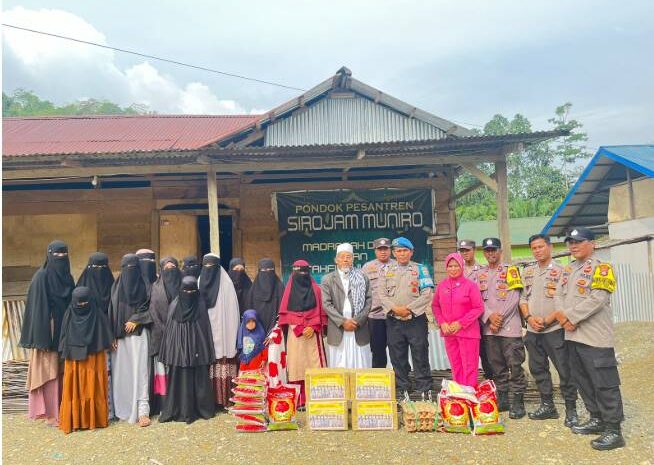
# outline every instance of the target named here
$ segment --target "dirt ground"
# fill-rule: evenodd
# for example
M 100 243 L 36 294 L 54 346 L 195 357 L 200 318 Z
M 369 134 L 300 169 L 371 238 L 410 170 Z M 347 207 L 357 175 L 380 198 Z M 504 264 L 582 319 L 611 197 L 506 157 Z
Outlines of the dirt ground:
M 626 323 L 617 326 L 617 347 L 626 417 L 623 428 L 628 447 L 608 452 L 596 452 L 589 447 L 590 437 L 574 435 L 562 425 L 562 420 L 533 421 L 526 418 L 519 420 L 506 419 L 507 430 L 506 435 L 483 437 L 442 433 L 370 432 L 312 432 L 303 427 L 299 431 L 251 434 L 235 433 L 233 419 L 224 413 L 209 421 L 198 421 L 191 425 L 153 422 L 152 426 L 144 428 L 116 422 L 106 429 L 65 434 L 54 428 L 28 421 L 24 415 L 3 415 L 2 459 L 4 464 L 113 464 L 171 465 L 212 463 L 231 464 L 305 464 L 311 462 L 316 465 L 341 464 L 351 461 L 367 464 L 502 464 L 515 463 L 538 464 L 600 464 L 654 465 L 654 332 L 654 323 Z

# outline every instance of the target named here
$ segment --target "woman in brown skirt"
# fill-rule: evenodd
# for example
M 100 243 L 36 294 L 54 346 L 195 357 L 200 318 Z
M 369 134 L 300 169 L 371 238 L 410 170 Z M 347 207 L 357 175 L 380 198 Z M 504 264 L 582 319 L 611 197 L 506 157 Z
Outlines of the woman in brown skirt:
M 279 324 L 287 333 L 287 358 L 288 380 L 290 384 L 297 384 L 300 388 L 300 395 L 298 406 L 303 407 L 306 401 L 305 378 L 305 371 L 310 368 L 319 368 L 327 366 L 326 361 L 323 340 L 327 324 L 327 316 L 322 305 L 322 296 L 320 287 L 311 276 L 309 263 L 304 260 L 298 260 L 293 263 L 293 271 L 284 291 L 279 311 Z
M 96 299 L 94 299 L 89 287 L 76 287 L 72 294 L 72 299 L 63 320 L 59 348 L 61 355 L 65 360 L 62 397 L 59 415 L 59 428 L 66 433 L 81 429 L 102 428 L 108 426 L 108 404 L 107 399 L 108 381 L 106 351 L 111 345 L 112 337 L 106 314 L 98 308 Z

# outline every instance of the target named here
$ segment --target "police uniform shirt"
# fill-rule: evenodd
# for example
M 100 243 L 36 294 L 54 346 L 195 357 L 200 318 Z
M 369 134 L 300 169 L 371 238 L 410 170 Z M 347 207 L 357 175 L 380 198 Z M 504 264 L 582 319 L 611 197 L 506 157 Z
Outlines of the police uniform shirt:
M 585 261 L 575 261 L 564 267 L 561 279 L 557 288 L 555 299 L 555 309 L 562 310 L 565 315 L 577 328 L 573 331 L 565 331 L 565 339 L 595 347 L 608 348 L 614 347 L 613 318 L 610 297 L 616 286 L 615 275 L 611 264 L 600 260 L 593 255 Z
M 464 264 L 464 277 L 473 281 L 477 283 L 478 283 L 478 273 L 481 268 L 481 264 L 480 266 L 477 262 L 474 262 L 474 264 L 470 266 Z
M 534 317 L 544 318 L 551 314 L 555 309 L 554 300 L 557 286 L 563 274 L 563 266 L 552 260 L 546 267 L 542 268 L 537 264 L 538 263 L 525 267 L 522 274 L 524 287 L 521 294 L 520 303 L 524 303 L 528 305 L 529 314 Z M 561 328 L 557 321 L 557 323 L 537 333 L 545 333 L 554 331 Z M 527 330 L 531 332 L 535 332 L 531 326 L 527 324 Z
M 395 260 L 391 259 L 385 263 L 383 263 L 377 259 L 365 263 L 362 268 L 362 272 L 369 278 L 372 295 L 372 306 L 369 314 L 369 318 L 376 319 L 385 319 L 386 315 L 383 310 L 379 290 L 380 292 L 380 278 L 390 264 L 395 263 Z
M 479 285 L 484 303 L 484 312 L 482 316 L 483 328 L 483 335 L 510 337 L 522 337 L 522 331 L 521 318 L 518 306 L 522 284 L 517 267 L 501 264 L 491 269 L 488 265 L 481 267 L 478 273 Z M 489 318 L 491 314 L 497 312 L 503 316 L 503 323 L 498 333 L 493 333 L 490 328 Z
M 425 314 L 431 311 L 431 304 L 433 296 L 433 282 L 426 267 L 421 264 L 411 261 L 405 266 L 400 265 L 396 262 L 389 265 L 380 278 L 380 294 L 383 311 L 387 316 L 397 318 L 389 314 L 393 306 L 407 306 L 413 315 L 399 319 L 408 319 Z

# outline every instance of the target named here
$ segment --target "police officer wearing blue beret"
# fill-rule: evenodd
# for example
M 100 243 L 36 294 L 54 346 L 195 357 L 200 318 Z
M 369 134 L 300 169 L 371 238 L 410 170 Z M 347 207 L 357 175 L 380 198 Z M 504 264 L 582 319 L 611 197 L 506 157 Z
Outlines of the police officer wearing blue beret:
M 409 347 L 411 351 L 412 363 L 415 375 L 416 391 L 424 396 L 429 394 L 433 386 L 429 361 L 428 323 L 427 312 L 431 310 L 434 284 L 426 266 L 412 261 L 414 246 L 408 238 L 400 237 L 393 240 L 391 246 L 396 262 L 389 265 L 380 278 L 380 297 L 383 310 L 386 315 L 387 341 L 391 362 L 395 373 L 397 390 L 401 393 L 410 392 L 409 373 L 410 369 L 409 358 Z

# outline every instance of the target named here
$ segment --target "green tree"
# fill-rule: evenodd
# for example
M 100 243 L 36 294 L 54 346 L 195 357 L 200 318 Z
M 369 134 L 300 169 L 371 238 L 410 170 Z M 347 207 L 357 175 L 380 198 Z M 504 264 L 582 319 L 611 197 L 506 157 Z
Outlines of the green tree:
M 145 114 L 150 112 L 147 106 L 139 104 L 133 104 L 127 107 L 122 107 L 112 102 L 106 100 L 88 99 L 78 101 L 60 106 L 56 106 L 50 101 L 41 99 L 33 92 L 22 89 L 17 89 L 10 95 L 3 93 L 3 116 L 17 116 L 21 117 L 32 116 L 100 115 L 129 114 Z
M 587 137 L 578 121 L 570 119 L 571 103 L 566 103 L 555 109 L 555 116 L 548 120 L 553 129 L 565 129 L 571 131 L 569 136 L 532 145 L 522 152 L 508 155 L 507 162 L 509 197 L 509 213 L 511 217 L 546 216 L 552 214 L 564 198 L 580 171 L 579 162 L 589 156 L 584 143 Z M 497 210 L 495 194 L 486 187 L 482 187 L 460 199 L 457 203 L 457 217 L 460 222 L 495 219 Z M 511 119 L 496 113 L 484 127 L 482 135 L 500 135 L 532 132 L 531 122 L 524 116 L 518 113 Z M 479 182 L 471 175 L 464 171 L 456 182 L 456 191 L 461 192 Z M 493 164 L 481 164 L 480 169 L 491 175 L 494 170 Z

